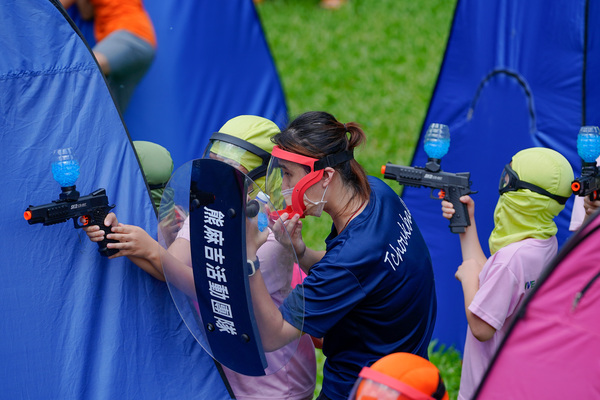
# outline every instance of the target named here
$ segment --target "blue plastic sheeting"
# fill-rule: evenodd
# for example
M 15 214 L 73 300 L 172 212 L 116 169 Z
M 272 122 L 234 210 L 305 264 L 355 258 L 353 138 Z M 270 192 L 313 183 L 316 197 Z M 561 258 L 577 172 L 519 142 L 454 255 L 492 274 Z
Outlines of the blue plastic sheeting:
M 282 88 L 252 0 L 234 0 L 224 1 L 202 0 L 174 2 L 159 0 L 145 0 L 144 3 L 154 23 L 158 44 L 157 54 L 152 66 L 137 88 L 125 113 L 125 120 L 132 139 L 154 141 L 171 151 L 176 169 L 186 162 L 201 156 L 211 134 L 216 131 L 229 119 L 242 114 L 258 115 L 270 119 L 282 128 L 287 122 L 287 109 Z
M 130 140 L 111 98 L 102 75 L 89 50 L 53 0 L 5 0 L 0 8 L 0 168 L 3 173 L 3 203 L 0 213 L 0 247 L 2 274 L 0 281 L 0 314 L 3 318 L 0 333 L 0 371 L 3 398 L 52 399 L 185 399 L 230 398 L 212 360 L 194 340 L 178 315 L 165 284 L 154 279 L 124 258 L 108 260 L 100 256 L 94 243 L 70 221 L 52 226 L 30 225 L 22 218 L 27 206 L 45 204 L 58 197 L 61 187 L 53 180 L 50 167 L 52 150 L 71 146 L 82 168 L 76 187 L 83 196 L 103 187 L 123 222 L 138 225 L 156 236 L 156 216 Z
M 592 3 L 588 9 L 585 0 L 535 1 L 500 0 L 494 1 L 459 0 L 445 56 L 412 165 L 424 166 L 427 158 L 422 147 L 424 131 L 431 122 L 449 124 L 451 136 L 450 150 L 442 161 L 442 169 L 449 172 L 471 172 L 472 189 L 480 192 L 474 195 L 479 236 L 485 251 L 489 256 L 487 240 L 493 228 L 493 213 L 498 197 L 498 183 L 502 169 L 516 152 L 527 147 L 542 146 L 557 150 L 569 160 L 577 177 L 581 167 L 576 150 L 576 139 L 580 125 L 600 125 L 599 76 L 590 71 L 598 71 L 600 59 L 597 49 L 600 38 L 597 25 L 590 24 L 586 31 L 586 18 L 594 22 L 599 15 L 598 5 Z M 404 190 L 403 197 L 410 208 L 431 250 L 439 299 L 438 318 L 433 337 L 446 346 L 452 345 L 462 352 L 467 327 L 461 287 L 454 274 L 462 259 L 458 235 L 451 234 L 441 213 L 440 202 L 427 199 L 429 190 L 409 187 Z M 568 228 L 573 201 L 572 198 L 557 219 L 559 244 L 563 243 L 570 235 Z

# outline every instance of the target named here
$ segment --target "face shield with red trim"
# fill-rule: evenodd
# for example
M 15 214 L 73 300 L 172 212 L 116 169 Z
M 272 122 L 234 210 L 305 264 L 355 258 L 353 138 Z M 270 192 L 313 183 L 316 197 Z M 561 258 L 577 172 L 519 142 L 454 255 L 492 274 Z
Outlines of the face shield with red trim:
M 441 377 L 439 378 L 437 390 L 431 396 L 405 383 L 384 373 L 368 367 L 363 367 L 355 384 L 348 398 L 350 400 L 447 400 L 448 396 Z
M 290 218 L 297 214 L 302 218 L 305 216 L 306 206 L 304 200 L 304 196 L 307 190 L 322 179 L 325 168 L 334 166 L 353 158 L 353 151 L 345 151 L 331 155 L 321 159 L 314 158 L 283 150 L 278 146 L 274 146 L 267 171 L 266 191 L 272 203 L 276 208 L 278 216 L 288 212 Z

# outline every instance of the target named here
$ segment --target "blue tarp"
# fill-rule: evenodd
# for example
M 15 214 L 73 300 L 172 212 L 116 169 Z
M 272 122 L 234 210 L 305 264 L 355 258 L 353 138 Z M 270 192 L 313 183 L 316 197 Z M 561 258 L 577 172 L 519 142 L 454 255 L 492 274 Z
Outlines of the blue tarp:
M 144 3 L 154 23 L 158 42 L 158 47 L 155 61 L 135 92 L 130 105 L 125 114 L 125 120 L 133 140 L 148 140 L 161 144 L 171 152 L 176 168 L 188 161 L 200 157 L 211 134 L 216 131 L 229 119 L 242 114 L 258 115 L 270 119 L 283 129 L 287 121 L 287 110 L 284 94 L 252 0 L 216 1 L 212 0 L 173 2 L 158 0 L 145 0 Z
M 1 214 L 0 247 L 2 274 L 0 282 L 0 357 L 3 397 L 37 399 L 174 399 L 230 398 L 213 361 L 190 334 L 176 310 L 165 283 L 157 281 L 124 258 L 108 260 L 99 255 L 97 245 L 88 240 L 84 232 L 74 229 L 72 221 L 51 226 L 29 225 L 22 216 L 28 205 L 43 205 L 57 199 L 61 190 L 51 173 L 52 150 L 71 146 L 80 164 L 81 174 L 76 184 L 81 196 L 103 187 L 122 222 L 138 225 L 156 237 L 156 215 L 128 133 L 112 100 L 105 81 L 89 49 L 56 0 L 4 0 L 0 9 L 0 164 L 4 176 Z M 228 2 L 219 15 L 215 2 L 150 2 L 153 13 L 164 13 L 157 21 L 158 38 L 163 43 L 149 77 L 145 94 L 141 90 L 131 104 L 131 114 L 141 113 L 134 128 L 145 134 L 133 138 L 152 140 L 151 130 L 174 143 L 156 140 L 170 149 L 178 163 L 199 155 L 208 136 L 234 114 L 253 113 L 273 117 L 285 115 L 285 106 L 270 55 L 264 61 L 266 45 L 251 1 L 243 2 Z M 254 85 L 240 89 L 237 80 L 253 80 L 247 76 L 230 80 L 213 71 L 228 62 L 240 63 L 228 73 L 242 71 L 250 64 L 252 74 L 264 66 Z M 197 45 L 222 49 L 223 54 L 236 54 L 234 59 L 223 59 L 219 53 L 198 52 Z M 200 33 L 190 29 L 201 25 Z M 147 97 L 143 106 L 139 96 Z
M 176 168 L 193 159 L 200 158 L 211 134 L 216 131 L 229 119 L 242 114 L 258 115 L 270 119 L 281 128 L 285 127 L 288 119 L 285 97 L 278 74 L 264 35 L 260 21 L 252 0 L 236 0 L 224 2 L 205 0 L 174 3 L 157 0 L 145 0 L 144 4 L 153 22 L 158 42 L 156 57 L 151 67 L 136 89 L 124 116 L 132 140 L 146 140 L 160 144 L 170 151 Z M 80 19 L 75 6 L 67 10 L 90 45 L 94 45 L 93 22 Z
M 591 23 L 599 13 L 597 4 L 583 0 L 534 1 L 502 0 L 490 1 L 458 0 L 445 56 L 412 165 L 424 166 L 427 159 L 422 146 L 424 132 L 430 123 L 436 122 L 450 125 L 451 145 L 447 156 L 442 161 L 442 169 L 449 172 L 471 172 L 476 207 L 476 219 L 480 238 L 485 251 L 489 255 L 487 240 L 493 227 L 493 211 L 498 198 L 498 182 L 503 167 L 518 150 L 534 146 L 543 146 L 559 151 L 570 161 L 577 177 L 580 172 L 580 160 L 576 151 L 576 138 L 581 125 L 598 125 L 600 121 L 598 82 L 598 69 L 600 58 L 595 50 L 600 39 L 598 27 Z M 432 253 L 439 301 L 437 324 L 433 336 L 446 345 L 453 345 L 462 352 L 467 326 L 460 283 L 453 276 L 461 260 L 459 237 L 448 230 L 448 222 L 442 218 L 439 201 L 427 200 L 428 189 L 406 188 L 403 195 L 423 233 Z M 559 244 L 571 236 L 567 228 L 573 201 L 572 198 L 557 219 Z

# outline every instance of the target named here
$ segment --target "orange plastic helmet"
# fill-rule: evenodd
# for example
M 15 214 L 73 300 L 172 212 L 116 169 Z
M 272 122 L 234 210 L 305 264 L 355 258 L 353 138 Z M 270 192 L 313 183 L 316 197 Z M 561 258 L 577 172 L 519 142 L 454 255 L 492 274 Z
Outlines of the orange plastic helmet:
M 358 379 L 349 398 L 351 400 L 449 400 L 448 394 L 437 367 L 429 361 L 419 356 L 409 353 L 393 353 L 382 358 L 369 367 L 364 367 L 361 371 Z

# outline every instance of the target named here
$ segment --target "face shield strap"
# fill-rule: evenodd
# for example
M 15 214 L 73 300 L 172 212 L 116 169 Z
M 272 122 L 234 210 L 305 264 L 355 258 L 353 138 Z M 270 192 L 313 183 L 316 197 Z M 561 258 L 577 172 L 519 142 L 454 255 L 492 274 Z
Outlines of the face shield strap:
M 536 185 L 520 180 L 516 172 L 507 164 L 504 169 L 504 172 L 501 177 L 499 188 L 500 195 L 512 191 L 516 191 L 520 189 L 527 189 L 531 191 L 548 197 L 556 201 L 563 206 L 569 198 L 553 194 Z M 509 177 L 506 183 L 505 175 Z
M 438 372 L 438 386 L 435 392 L 430 396 L 437 400 L 441 400 L 444 396 L 446 394 L 446 390 L 445 385 L 442 378 L 440 374 Z
M 334 154 L 329 155 L 319 160 L 314 163 L 314 171 L 325 169 L 327 167 L 333 167 L 337 165 L 350 160 L 354 158 L 353 154 L 353 150 L 346 150 L 341 152 Z
M 210 138 L 209 143 L 213 141 L 220 141 L 232 144 L 245 150 L 246 150 L 262 159 L 262 164 L 251 171 L 249 171 L 247 175 L 253 180 L 265 176 L 268 165 L 271 155 L 267 152 L 259 147 L 247 141 L 231 135 L 219 132 L 214 132 Z
M 413 400 L 436 400 L 436 399 L 404 383 L 385 374 L 367 367 L 364 367 L 359 374 L 359 378 L 368 379 L 386 386 L 396 391 L 400 394 Z

